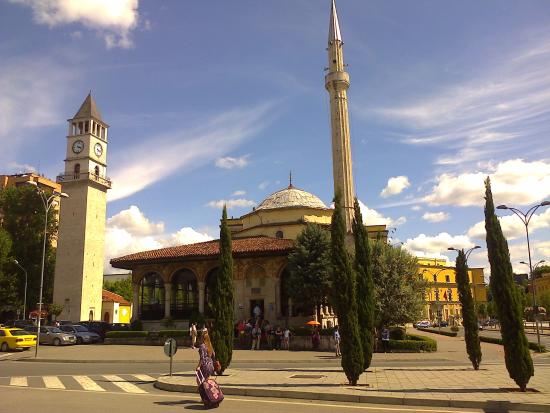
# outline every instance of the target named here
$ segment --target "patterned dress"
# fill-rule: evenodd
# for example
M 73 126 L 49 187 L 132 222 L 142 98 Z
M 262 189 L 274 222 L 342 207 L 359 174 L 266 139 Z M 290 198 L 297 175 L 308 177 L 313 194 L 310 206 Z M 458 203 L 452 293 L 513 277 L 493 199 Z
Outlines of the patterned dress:
M 209 356 L 206 345 L 203 342 L 198 349 L 200 359 L 199 363 L 199 367 L 204 377 L 204 380 L 208 379 L 212 375 L 214 374 L 214 370 L 213 361 L 212 357 Z

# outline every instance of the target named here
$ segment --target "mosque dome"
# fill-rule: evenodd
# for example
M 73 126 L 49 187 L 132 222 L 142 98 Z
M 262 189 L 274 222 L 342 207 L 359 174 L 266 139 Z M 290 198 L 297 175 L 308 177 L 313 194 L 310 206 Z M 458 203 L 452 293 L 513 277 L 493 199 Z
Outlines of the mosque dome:
M 303 207 L 321 209 L 327 209 L 327 206 L 316 196 L 308 192 L 296 188 L 292 185 L 289 185 L 288 187 L 272 194 L 259 204 L 256 210 L 262 210 L 282 208 L 293 207 Z

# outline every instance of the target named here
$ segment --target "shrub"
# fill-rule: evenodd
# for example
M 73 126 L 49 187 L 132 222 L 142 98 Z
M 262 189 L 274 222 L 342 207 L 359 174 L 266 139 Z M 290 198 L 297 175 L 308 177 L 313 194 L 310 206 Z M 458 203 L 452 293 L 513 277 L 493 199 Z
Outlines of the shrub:
M 148 337 L 149 333 L 150 332 L 144 331 L 107 331 L 105 337 L 108 338 L 131 338 L 144 337 Z
M 406 340 L 397 340 L 389 339 L 389 350 L 400 350 L 417 351 L 415 352 L 423 351 L 430 352 L 437 351 L 437 342 L 430 338 L 418 335 L 406 335 Z
M 452 332 L 457 332 L 459 331 L 459 327 L 457 326 L 453 326 L 450 328 Z
M 445 330 L 440 331 L 435 329 L 421 328 L 417 328 L 418 330 L 432 333 L 437 334 L 453 337 L 455 337 L 457 336 L 457 332 L 452 331 L 454 332 L 443 331 Z
M 395 340 L 405 340 L 406 338 L 405 328 L 401 327 L 394 327 L 390 328 L 390 339 Z
M 190 315 L 189 320 L 189 326 L 193 323 L 195 323 L 197 327 L 201 326 L 206 325 L 206 319 L 204 315 L 197 311 L 195 311 Z
M 143 325 L 141 321 L 142 320 L 137 319 L 131 322 L 131 330 L 136 331 L 143 331 Z
M 500 338 L 492 337 L 480 336 L 480 341 L 489 343 L 503 345 L 503 340 Z M 539 351 L 538 343 L 532 342 L 528 342 L 528 345 L 531 350 Z M 540 352 L 545 352 L 547 351 L 545 346 L 541 344 L 540 348 Z

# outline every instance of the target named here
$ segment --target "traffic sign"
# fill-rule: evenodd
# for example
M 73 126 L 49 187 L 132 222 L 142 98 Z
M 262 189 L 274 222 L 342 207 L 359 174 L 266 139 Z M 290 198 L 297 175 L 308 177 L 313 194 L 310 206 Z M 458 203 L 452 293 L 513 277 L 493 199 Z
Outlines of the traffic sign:
M 172 357 L 177 351 L 177 343 L 175 339 L 173 338 L 169 338 L 165 341 L 164 346 L 164 352 L 168 357 Z

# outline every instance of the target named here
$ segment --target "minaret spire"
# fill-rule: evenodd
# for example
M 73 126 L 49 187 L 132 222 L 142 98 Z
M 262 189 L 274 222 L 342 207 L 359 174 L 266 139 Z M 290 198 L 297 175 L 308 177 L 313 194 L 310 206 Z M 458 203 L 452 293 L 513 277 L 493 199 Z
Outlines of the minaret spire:
M 353 209 L 355 193 L 352 171 L 352 165 L 348 110 L 347 91 L 350 85 L 349 75 L 345 70 L 343 54 L 343 45 L 336 8 L 335 0 L 332 0 L 330 21 L 329 25 L 328 50 L 329 67 L 325 80 L 325 86 L 330 96 L 330 111 L 332 138 L 334 193 L 340 192 L 345 213 L 347 231 L 351 232 L 354 214 Z

